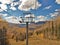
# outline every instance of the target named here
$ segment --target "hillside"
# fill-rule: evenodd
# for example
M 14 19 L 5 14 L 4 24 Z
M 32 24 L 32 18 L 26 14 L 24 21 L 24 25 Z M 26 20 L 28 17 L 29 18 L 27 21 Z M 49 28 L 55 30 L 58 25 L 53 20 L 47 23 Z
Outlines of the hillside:
M 38 25 L 32 24 L 28 27 L 33 28 L 31 27 L 35 28 L 30 31 L 29 31 L 28 35 L 29 33 L 29 45 L 38 45 L 36 44 L 41 45 L 39 44 L 43 45 L 52 45 L 50 44 L 55 45 L 60 45 L 60 42 L 59 44 L 60 41 L 57 41 L 60 39 L 59 36 L 60 38 L 60 31 L 59 33 L 60 27 L 60 17 L 58 17 L 54 20 L 47 21 L 46 23 L 45 23 L 41 25 Z M 10 44 L 13 45 L 21 45 L 19 44 L 24 45 L 26 44 L 26 27 L 24 27 L 22 28 L 15 25 L 12 26 L 7 22 L 1 19 L 0 22 L 0 26 L 1 24 L 0 29 L 2 29 L 4 25 L 5 28 L 6 26 L 7 32 L 7 38 L 8 36 L 7 40 L 8 39 Z M 33 26 L 32 27 L 32 25 L 33 25 Z M 48 42 L 48 43 L 47 44 L 47 42 Z M 46 44 L 44 44 L 44 43 L 45 43 Z
M 41 35 L 42 33 L 43 37 L 41 38 L 46 38 L 51 39 L 51 38 L 55 39 L 53 38 L 58 39 L 59 38 L 60 40 L 59 35 L 60 37 L 60 16 L 56 18 L 56 19 L 48 21 L 44 24 L 43 24 L 40 26 L 36 28 L 36 31 L 35 29 L 36 34 L 40 34 Z
M 58 41 L 59 40 L 59 31 L 60 29 L 59 29 L 59 25 L 60 25 L 60 17 L 57 17 L 54 21 L 51 20 L 51 21 L 47 21 L 45 24 L 42 24 L 43 25 L 37 26 L 35 27 L 35 29 L 34 29 L 35 31 L 33 32 L 33 35 L 29 37 L 29 45 L 60 45 L 60 43 L 59 43 L 60 41 Z M 23 41 L 18 41 L 17 43 L 15 40 L 12 40 L 11 38 L 10 43 L 11 43 L 11 45 L 20 45 L 21 44 L 21 45 L 26 45 L 26 40 Z M 56 32 L 57 32 L 57 35 L 56 35 Z M 32 27 L 33 27 L 33 26 Z M 57 37 L 57 38 L 56 38 Z M 57 39 L 57 40 L 56 40 Z M 11 42 L 12 41 L 12 42 Z

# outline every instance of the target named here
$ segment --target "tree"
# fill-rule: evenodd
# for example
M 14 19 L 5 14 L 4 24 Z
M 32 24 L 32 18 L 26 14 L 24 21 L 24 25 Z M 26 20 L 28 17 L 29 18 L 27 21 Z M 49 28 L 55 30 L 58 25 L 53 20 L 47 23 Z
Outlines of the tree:
M 3 29 L 0 29 L 0 40 L 1 44 L 0 45 L 9 45 L 9 43 L 7 39 L 7 33 L 6 35 L 7 31 L 7 30 L 3 25 Z

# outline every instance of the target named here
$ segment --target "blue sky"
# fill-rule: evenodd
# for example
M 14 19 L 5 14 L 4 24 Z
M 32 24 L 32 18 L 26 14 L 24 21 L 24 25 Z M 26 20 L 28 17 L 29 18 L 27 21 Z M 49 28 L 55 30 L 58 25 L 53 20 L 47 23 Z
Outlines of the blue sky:
M 30 12 L 35 15 L 35 16 L 40 17 L 39 19 L 44 20 L 44 19 L 50 19 L 52 16 L 56 16 L 58 13 L 57 11 L 59 11 L 60 10 L 60 0 L 33 0 L 33 1 L 32 0 L 30 1 L 30 0 L 27 1 L 27 0 L 5 0 L 5 1 L 4 0 L 0 0 L 0 7 L 1 9 L 0 9 L 1 11 L 0 11 L 0 14 L 4 15 L 4 14 L 8 16 L 3 16 L 3 18 L 6 18 L 6 21 L 8 17 L 11 17 L 14 16 L 14 17 L 18 17 L 23 15 L 23 12 L 29 11 L 28 12 Z M 27 6 L 25 8 L 22 8 L 22 5 L 24 6 L 24 5 L 27 5 L 31 7 L 27 7 Z M 36 1 L 36 8 L 34 8 L 34 5 L 35 5 L 34 1 Z M 32 6 L 30 6 L 30 4 L 33 4 Z M 26 4 L 26 2 L 29 2 Z M 30 2 L 33 2 L 33 3 L 30 3 Z M 33 3 L 34 3 L 34 4 Z M 2 6 L 1 6 L 2 5 Z M 41 18 L 42 18 L 42 19 Z

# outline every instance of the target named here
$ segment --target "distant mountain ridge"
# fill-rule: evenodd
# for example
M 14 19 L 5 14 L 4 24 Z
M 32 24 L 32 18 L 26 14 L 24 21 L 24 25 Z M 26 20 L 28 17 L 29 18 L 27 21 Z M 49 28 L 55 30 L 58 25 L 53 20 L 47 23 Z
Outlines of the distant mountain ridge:
M 26 24 L 19 24 L 9 23 L 10 26 L 15 26 L 22 27 L 26 27 Z M 31 27 L 31 24 L 34 25 L 40 25 L 46 23 L 46 21 L 40 21 L 36 23 L 34 23 L 29 24 Z
M 40 21 L 35 24 L 43 24 L 47 22 L 45 21 Z

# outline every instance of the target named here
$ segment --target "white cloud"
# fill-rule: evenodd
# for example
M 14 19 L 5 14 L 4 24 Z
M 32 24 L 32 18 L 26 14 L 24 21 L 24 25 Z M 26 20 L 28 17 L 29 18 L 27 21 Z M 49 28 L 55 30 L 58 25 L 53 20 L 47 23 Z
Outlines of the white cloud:
M 17 17 L 13 16 L 10 16 L 6 18 L 10 19 L 17 19 Z
M 57 11 L 58 11 L 58 9 L 54 10 Z
M 33 14 L 27 14 L 29 15 L 25 15 L 25 17 L 33 17 L 34 19 L 35 15 Z
M 56 9 L 55 11 L 60 11 L 60 9 Z
M 0 13 L 0 17 L 5 17 L 9 14 L 4 14 Z
M 11 6 L 14 6 L 19 5 L 19 2 L 13 2 L 12 1 Z
M 15 17 L 17 16 L 8 16 L 10 17 L 5 17 L 5 20 L 10 23 L 20 24 L 20 22 L 18 21 L 22 21 L 21 18 Z
M 7 9 L 7 5 L 3 4 L 0 4 L 0 12 Z
M 60 4 L 60 0 L 56 0 L 56 3 L 59 4 Z
M 16 7 L 12 6 L 13 7 L 9 7 L 11 8 L 9 9 L 16 10 Z
M 55 17 L 58 16 L 59 13 L 57 12 L 53 12 L 55 13 L 50 13 L 51 17 Z
M 0 0 L 1 3 L 4 4 L 9 4 L 14 0 Z
M 8 14 L 3 14 L 4 17 L 8 16 Z
M 46 17 L 41 15 L 36 17 L 42 19 Z
M 8 14 L 4 14 L 0 13 L 0 18 L 5 19 L 3 18 L 7 17 Z
M 4 10 L 0 9 L 0 13 L 1 12 Z
M 31 9 L 36 9 L 42 5 L 40 4 L 39 3 L 37 0 L 20 0 L 21 2 L 21 3 L 18 8 L 18 9 L 22 10 L 27 11 Z M 35 6 L 36 6 L 36 7 L 35 8 Z
M 48 6 L 43 9 L 50 9 L 51 7 L 52 6 Z
M 24 17 L 24 22 L 23 23 L 18 22 L 21 21 L 22 22 L 22 19 L 20 18 L 21 16 L 18 17 L 14 16 L 9 16 L 5 17 L 5 20 L 10 23 L 19 24 L 26 24 L 24 23 L 28 20 L 25 18 Z M 30 21 L 30 20 L 29 19 L 29 21 Z
M 48 18 L 42 15 L 39 16 L 37 16 L 37 20 L 35 20 L 35 22 L 44 21 L 48 20 L 46 19 Z

